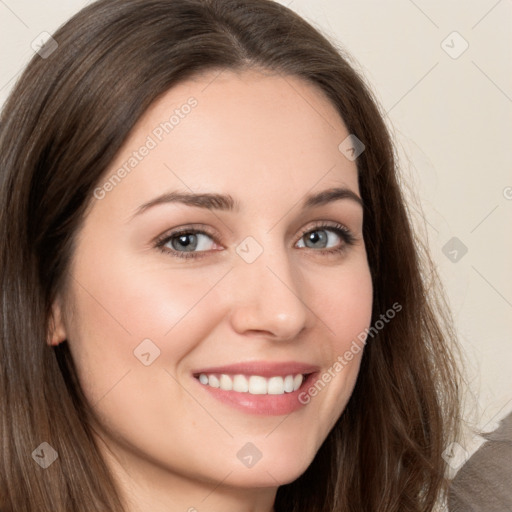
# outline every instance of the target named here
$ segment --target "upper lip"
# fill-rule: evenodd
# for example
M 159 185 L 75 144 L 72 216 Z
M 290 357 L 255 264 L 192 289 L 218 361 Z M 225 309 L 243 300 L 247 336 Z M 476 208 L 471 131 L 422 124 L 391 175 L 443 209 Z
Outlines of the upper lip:
M 192 371 L 195 376 L 202 374 L 227 374 L 234 375 L 238 374 L 255 375 L 266 377 L 293 375 L 300 374 L 309 374 L 318 371 L 319 367 L 311 364 L 292 361 L 284 362 L 252 361 L 213 367 L 207 367 Z

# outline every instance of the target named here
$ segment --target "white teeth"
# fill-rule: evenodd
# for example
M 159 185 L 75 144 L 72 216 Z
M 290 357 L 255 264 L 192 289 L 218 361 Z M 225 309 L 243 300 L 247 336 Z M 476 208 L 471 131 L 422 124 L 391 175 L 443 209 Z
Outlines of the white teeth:
M 284 381 L 282 377 L 273 377 L 268 380 L 268 394 L 284 394 Z
M 249 394 L 267 394 L 267 381 L 264 377 L 258 376 L 251 376 L 249 379 Z
M 292 392 L 294 389 L 294 379 L 293 375 L 289 375 L 285 377 L 284 382 L 284 391 L 290 393 L 288 392 Z
M 220 382 L 218 378 L 214 375 L 210 375 L 208 378 L 208 385 L 215 388 L 219 388 L 220 386 Z
M 233 390 L 237 392 L 248 392 L 249 390 L 249 386 L 247 378 L 243 375 L 235 375 L 233 379 Z
M 232 391 L 257 395 L 269 394 L 272 395 L 280 395 L 298 390 L 302 384 L 304 377 L 302 374 L 278 376 L 267 378 L 255 375 L 247 376 L 239 374 L 232 376 L 225 374 L 199 374 L 199 382 L 204 385 L 208 385 L 215 388 L 219 388 L 225 391 Z
M 223 374 L 220 377 L 220 389 L 228 391 L 232 390 L 233 386 L 233 382 L 231 378 L 227 375 Z

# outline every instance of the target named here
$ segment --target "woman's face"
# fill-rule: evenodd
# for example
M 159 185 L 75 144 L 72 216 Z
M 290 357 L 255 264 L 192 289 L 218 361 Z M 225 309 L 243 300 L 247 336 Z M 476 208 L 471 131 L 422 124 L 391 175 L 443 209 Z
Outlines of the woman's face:
M 355 384 L 362 352 L 353 343 L 371 320 L 372 286 L 362 234 L 363 210 L 360 204 L 356 163 L 338 147 L 350 135 L 332 105 L 316 88 L 296 78 L 246 71 L 238 74 L 228 71 L 208 73 L 174 87 L 154 104 L 140 120 L 95 191 L 92 205 L 77 239 L 67 295 L 55 304 L 56 315 L 62 314 L 61 337 L 68 340 L 83 391 L 97 414 L 96 431 L 128 476 L 138 481 L 202 482 L 211 489 L 220 482 L 237 487 L 273 487 L 293 480 L 303 473 L 345 407 Z

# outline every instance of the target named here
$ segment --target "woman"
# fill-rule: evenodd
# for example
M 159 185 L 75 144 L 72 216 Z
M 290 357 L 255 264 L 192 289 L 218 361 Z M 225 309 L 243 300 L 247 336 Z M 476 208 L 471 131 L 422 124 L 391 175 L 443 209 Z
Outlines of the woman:
M 88 6 L 54 34 L 54 42 L 32 60 L 4 108 L 1 125 L 2 181 L 1 253 L 2 271 L 2 420 L 1 510 L 108 511 L 240 510 L 263 511 L 434 511 L 446 486 L 443 451 L 457 433 L 458 378 L 451 347 L 452 333 L 444 304 L 421 275 L 431 266 L 412 232 L 398 182 L 392 144 L 372 94 L 344 57 L 319 33 L 291 11 L 268 0 L 104 0 Z

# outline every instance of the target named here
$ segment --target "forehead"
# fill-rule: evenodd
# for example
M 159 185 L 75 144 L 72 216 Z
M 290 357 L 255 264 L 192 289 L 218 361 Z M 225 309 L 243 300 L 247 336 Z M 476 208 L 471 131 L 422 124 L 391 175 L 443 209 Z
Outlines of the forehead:
M 208 72 L 176 85 L 153 103 L 136 125 L 100 184 L 116 173 L 122 175 L 106 198 L 110 201 L 122 199 L 126 206 L 148 199 L 164 190 L 177 190 L 200 192 L 227 192 L 241 201 L 261 200 L 262 196 L 293 200 L 316 187 L 347 186 L 358 192 L 356 164 L 345 157 L 338 147 L 349 134 L 338 112 L 320 89 L 299 78 L 255 71 L 236 72 L 224 70 Z

